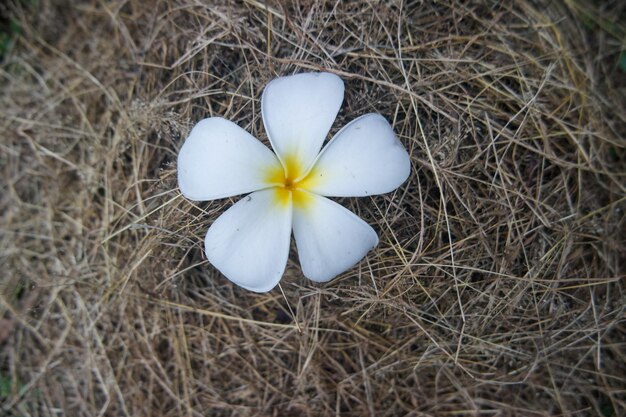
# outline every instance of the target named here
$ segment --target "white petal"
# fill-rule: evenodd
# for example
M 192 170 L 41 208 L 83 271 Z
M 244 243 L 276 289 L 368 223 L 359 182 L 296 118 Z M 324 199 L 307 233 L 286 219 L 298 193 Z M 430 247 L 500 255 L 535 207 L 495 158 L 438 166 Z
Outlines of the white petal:
M 272 188 L 256 192 L 244 197 L 219 217 L 210 227 L 205 240 L 205 248 L 208 260 L 230 280 L 238 285 L 255 292 L 266 292 L 275 287 L 282 277 L 288 257 L 292 222 L 292 207 L 291 198 L 281 201 L 277 197 L 278 188 Z
M 220 118 L 208 118 L 199 122 L 193 129 L 180 150 L 178 157 L 178 177 L 179 187 L 183 195 L 192 200 L 211 200 L 245 193 L 258 190 L 267 187 L 267 173 L 280 164 L 275 155 L 263 144 L 237 125 L 227 120 Z
M 387 193 L 397 188 L 408 178 L 411 169 L 408 153 L 396 137 L 390 125 L 385 118 L 377 114 L 367 114 L 352 121 L 336 134 L 322 151 L 307 179 L 307 189 L 321 195 L 337 197 L 363 196 Z
M 298 191 L 306 194 L 306 199 L 300 198 L 301 204 L 294 203 L 293 227 L 301 266 L 304 275 L 313 281 L 324 282 L 329 280 L 358 263 L 368 252 L 378 244 L 378 238 L 376 232 L 365 222 L 357 216 L 342 206 L 324 197 L 302 191 Z
M 273 147 L 279 158 L 284 162 L 288 158 L 294 158 L 304 172 L 314 161 L 334 121 L 343 100 L 344 90 L 344 83 L 338 76 L 328 73 L 303 73 L 296 75 L 278 78 L 270 82 L 265 88 L 262 95 L 262 113 L 265 127 Z

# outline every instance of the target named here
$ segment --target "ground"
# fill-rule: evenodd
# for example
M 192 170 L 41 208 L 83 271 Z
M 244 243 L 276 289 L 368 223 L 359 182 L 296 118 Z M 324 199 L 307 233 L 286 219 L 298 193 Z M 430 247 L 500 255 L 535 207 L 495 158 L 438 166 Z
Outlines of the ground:
M 0 414 L 8 416 L 231 416 L 618 416 L 626 414 L 626 351 L 624 311 L 626 172 L 626 3 L 618 1 L 341 1 L 239 1 L 15 0 L 1 6 L 0 39 L 0 255 Z M 346 83 L 345 101 L 331 133 L 361 114 L 377 111 L 388 119 L 411 157 L 412 175 L 397 191 L 381 196 L 339 200 L 375 228 L 381 243 L 358 265 L 327 284 L 316 284 L 302 276 L 294 246 L 280 287 L 261 295 L 234 286 L 205 260 L 202 240 L 210 224 L 238 198 L 196 203 L 184 199 L 176 185 L 176 155 L 193 124 L 205 117 L 223 116 L 267 142 L 259 107 L 262 88 L 276 76 L 319 70 L 337 73 Z

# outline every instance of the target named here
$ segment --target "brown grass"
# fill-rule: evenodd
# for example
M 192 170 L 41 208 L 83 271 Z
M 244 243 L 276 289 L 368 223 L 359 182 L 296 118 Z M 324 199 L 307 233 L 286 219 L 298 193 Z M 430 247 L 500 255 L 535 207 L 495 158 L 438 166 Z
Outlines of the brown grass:
M 626 414 L 624 251 L 626 195 L 626 74 L 617 63 L 626 38 L 624 2 L 546 1 L 487 2 L 343 1 L 301 0 L 292 4 L 251 0 L 207 6 L 197 1 L 40 1 L 28 6 L 21 0 L 6 7 L 5 14 L 20 23 L 21 31 L 0 67 L 1 187 L 0 414 L 10 416 L 323 416 L 446 416 L 617 416 Z M 320 69 L 337 73 L 346 81 L 346 97 L 334 130 L 363 113 L 377 111 L 389 118 L 412 157 L 413 175 L 397 192 L 372 198 L 340 200 L 376 228 L 381 243 L 361 264 L 324 286 L 303 278 L 293 249 L 280 290 L 258 295 L 234 286 L 205 261 L 202 244 L 207 228 L 235 199 L 193 204 L 181 196 L 176 184 L 176 154 L 192 125 L 206 116 L 223 115 L 266 141 L 258 105 L 263 86 L 275 76 Z

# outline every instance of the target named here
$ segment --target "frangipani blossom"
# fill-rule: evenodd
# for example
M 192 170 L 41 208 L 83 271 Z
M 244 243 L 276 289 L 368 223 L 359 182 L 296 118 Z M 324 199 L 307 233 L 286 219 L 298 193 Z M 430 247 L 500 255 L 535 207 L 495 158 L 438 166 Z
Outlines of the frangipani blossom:
M 343 101 L 344 85 L 340 78 L 330 73 L 305 73 L 275 79 L 268 84 L 262 94 L 262 110 L 263 121 L 274 153 L 254 137 L 232 122 L 216 117 L 202 120 L 192 130 L 181 149 L 178 158 L 178 178 L 180 190 L 185 197 L 197 201 L 218 199 L 249 193 L 226 211 L 211 225 L 204 241 L 207 259 L 232 282 L 255 292 L 266 292 L 275 287 L 282 277 L 288 258 L 292 229 L 303 274 L 313 281 L 326 282 L 355 265 L 378 243 L 378 235 L 367 223 L 345 208 L 326 197 L 351 197 L 375 195 L 392 191 L 406 180 L 410 172 L 409 157 L 387 121 L 379 114 L 367 114 L 352 121 L 337 133 L 320 152 L 321 148 Z

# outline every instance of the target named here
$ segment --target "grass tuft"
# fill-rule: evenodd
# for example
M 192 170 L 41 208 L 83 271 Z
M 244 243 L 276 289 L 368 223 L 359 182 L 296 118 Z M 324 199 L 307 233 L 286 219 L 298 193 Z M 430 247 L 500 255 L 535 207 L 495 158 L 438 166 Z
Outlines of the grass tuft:
M 427 416 L 436 415 L 611 416 L 626 415 L 625 305 L 626 113 L 623 43 L 626 3 L 569 1 L 465 2 L 272 1 L 214 2 L 110 1 L 13 2 L 4 8 L 16 28 L 0 65 L 0 249 L 0 414 L 11 416 L 201 416 L 264 415 Z M 254 294 L 230 284 L 205 259 L 201 245 L 208 226 L 237 198 L 201 203 L 186 201 L 177 190 L 175 156 L 194 122 L 217 114 L 233 121 L 267 143 L 260 115 L 260 93 L 268 81 L 277 76 L 319 69 L 336 73 L 346 81 L 346 97 L 332 132 L 361 114 L 376 111 L 388 118 L 412 157 L 412 175 L 402 187 L 387 195 L 340 201 L 376 228 L 381 242 L 360 264 L 324 286 L 303 278 L 294 247 L 280 288 L 266 294 Z

